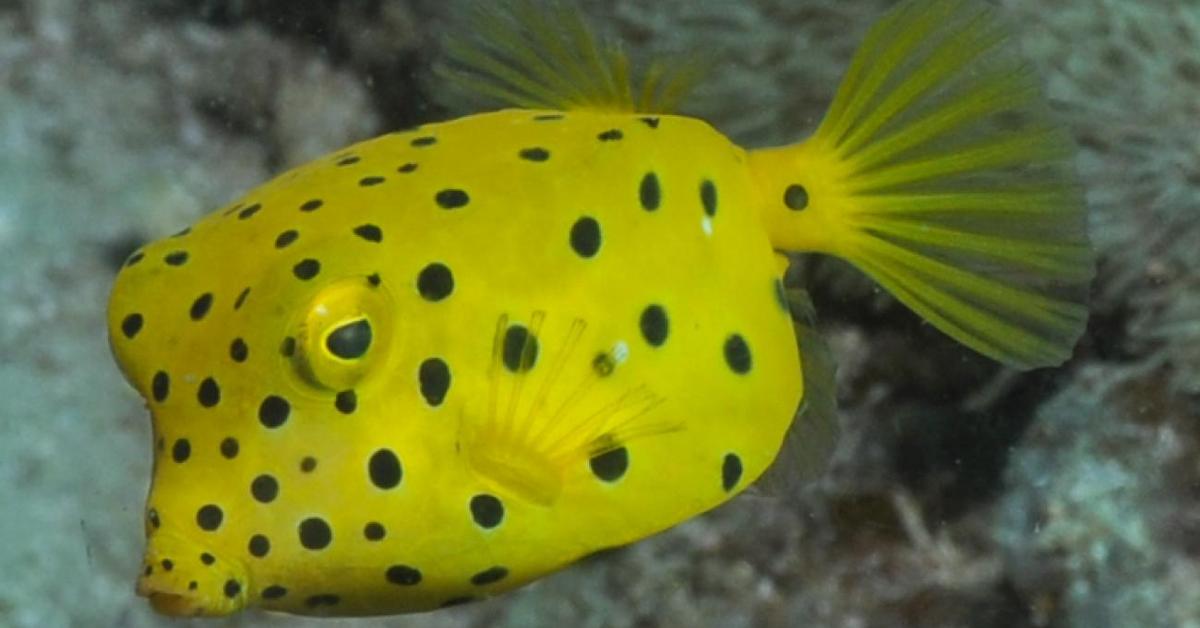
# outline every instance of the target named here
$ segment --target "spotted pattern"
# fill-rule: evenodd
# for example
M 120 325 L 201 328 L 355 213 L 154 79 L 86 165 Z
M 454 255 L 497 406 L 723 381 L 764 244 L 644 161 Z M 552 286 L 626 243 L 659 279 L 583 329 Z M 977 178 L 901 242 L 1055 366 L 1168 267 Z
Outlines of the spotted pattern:
M 188 460 L 191 454 L 191 446 L 189 441 L 185 438 L 181 438 L 176 440 L 172 448 L 172 459 L 177 463 L 182 463 Z
M 262 597 L 265 599 L 272 600 L 282 598 L 287 594 L 287 590 L 285 587 L 278 585 L 269 585 L 262 590 Z
M 383 236 L 382 230 L 377 225 L 371 224 L 364 224 L 357 227 L 353 231 L 354 234 L 366 241 L 376 243 L 382 242 Z
M 418 376 L 421 394 L 430 406 L 438 406 L 442 404 L 451 384 L 451 373 L 449 367 L 445 361 L 439 358 L 430 358 L 423 361 L 419 368 Z
M 436 262 L 427 265 L 418 273 L 417 284 L 418 291 L 422 298 L 431 302 L 441 301 L 451 295 L 455 285 L 452 271 L 444 264 Z
M 302 520 L 298 527 L 298 534 L 301 545 L 307 549 L 315 551 L 326 549 L 332 542 L 334 534 L 328 523 L 320 517 L 310 517 Z
M 393 489 L 399 485 L 403 475 L 401 462 L 397 455 L 391 450 L 386 448 L 381 448 L 372 454 L 368 461 L 368 476 L 372 484 L 378 488 L 386 490 Z
M 660 208 L 661 200 L 661 189 L 658 177 L 654 172 L 650 172 L 644 175 L 639 186 L 639 200 L 643 209 L 647 211 L 655 211 Z
M 354 413 L 357 409 L 357 393 L 353 390 L 342 390 L 335 397 L 335 408 L 342 414 L 348 415 Z
M 380 541 L 386 537 L 386 530 L 384 526 L 378 522 L 373 521 L 366 524 L 363 531 L 364 538 L 369 541 Z
M 211 532 L 217 530 L 223 522 L 224 514 L 221 508 L 214 504 L 207 504 L 198 509 L 196 516 L 196 522 L 200 529 Z
M 164 402 L 168 398 L 170 390 L 170 377 L 165 371 L 157 371 L 153 377 L 151 383 L 151 391 L 153 400 L 160 403 Z
M 293 273 L 297 279 L 306 281 L 312 279 L 318 275 L 320 271 L 320 261 L 309 258 L 298 262 L 293 268 Z
M 261 402 L 258 415 L 261 424 L 266 427 L 274 429 L 283 425 L 287 420 L 289 416 L 291 408 L 290 403 L 285 399 L 276 395 L 269 395 Z
M 750 371 L 752 366 L 752 358 L 750 349 L 744 338 L 739 334 L 731 334 L 726 340 L 723 349 L 725 361 L 730 369 L 735 373 L 744 375 Z
M 521 159 L 534 162 L 542 162 L 547 161 L 550 157 L 550 153 L 546 149 L 538 147 L 534 147 L 530 148 L 526 148 L 521 150 L 518 154 Z
M 435 200 L 439 207 L 443 209 L 450 210 L 461 208 L 467 205 L 470 200 L 469 195 L 464 190 L 458 189 L 445 189 L 436 193 Z
M 483 571 L 477 573 L 472 576 L 470 580 L 473 585 L 478 586 L 483 586 L 496 583 L 505 578 L 508 574 L 508 569 L 501 566 L 494 566 Z
M 261 474 L 253 480 L 250 487 L 253 498 L 257 501 L 264 504 L 273 502 L 278 497 L 279 491 L 279 483 L 274 477 L 268 474 Z
M 600 249 L 601 243 L 601 229 L 597 220 L 589 216 L 585 216 L 578 219 L 572 226 L 570 231 L 569 242 L 572 249 L 577 255 L 586 259 L 594 257 Z
M 207 377 L 201 382 L 197 392 L 197 398 L 200 405 L 206 408 L 211 408 L 215 406 L 219 403 L 221 395 L 219 386 L 213 377 Z
M 500 525 L 504 518 L 505 510 L 503 504 L 497 497 L 486 493 L 473 496 L 470 501 L 469 508 L 472 518 L 477 525 L 485 529 L 491 529 Z
M 299 238 L 299 232 L 293 228 L 282 232 L 277 236 L 274 245 L 278 249 L 283 249 L 294 243 Z
M 231 342 L 230 349 L 230 356 L 232 360 L 239 363 L 244 362 L 248 359 L 249 349 L 243 338 L 236 338 Z
M 785 206 L 794 211 L 800 211 L 807 208 L 809 201 L 809 196 L 805 187 L 799 184 L 793 184 L 786 187 L 783 197 L 783 201 Z
M 723 489 L 727 492 L 736 487 L 741 478 L 743 471 L 743 467 L 740 457 L 733 453 L 729 453 L 724 456 L 721 468 L 721 479 Z
M 700 198 L 702 207 L 705 214 L 709 217 L 714 217 L 717 211 L 718 196 L 717 195 L 717 189 L 714 183 L 710 179 L 705 179 L 701 182 L 700 189 Z
M 623 477 L 629 468 L 629 459 L 628 450 L 624 447 L 620 447 L 594 456 L 589 459 L 589 466 L 592 473 L 599 479 L 605 482 L 615 482 Z
M 386 570 L 385 575 L 388 582 L 402 586 L 413 586 L 419 584 L 422 579 L 422 573 L 417 569 L 407 565 L 393 565 Z
M 220 453 L 224 458 L 232 460 L 237 457 L 240 449 L 240 445 L 237 439 L 233 437 L 227 437 L 220 442 L 219 449 Z
M 506 330 L 503 342 L 502 359 L 505 366 L 509 371 L 515 373 L 527 371 L 533 368 L 536 363 L 539 350 L 537 338 L 530 334 L 527 328 L 521 325 L 512 325 Z
M 248 550 L 251 555 L 257 558 L 262 558 L 268 555 L 270 551 L 270 542 L 268 538 L 261 534 L 255 534 L 250 539 L 248 543 Z
M 164 256 L 164 261 L 167 265 L 174 266 L 182 266 L 189 260 L 189 254 L 185 251 L 174 251 Z
M 144 317 L 139 313 L 133 313 L 128 315 L 122 320 L 121 329 L 124 336 L 129 339 L 133 339 L 141 330 L 144 324 Z
M 669 321 L 665 310 L 661 305 L 651 304 L 644 309 L 639 319 L 639 328 L 645 341 L 652 347 L 658 347 L 664 344 L 667 338 L 669 330 Z
M 194 321 L 200 321 L 205 317 L 211 308 L 213 301 L 213 297 L 212 293 L 204 293 L 195 299 L 189 311 L 190 318 Z

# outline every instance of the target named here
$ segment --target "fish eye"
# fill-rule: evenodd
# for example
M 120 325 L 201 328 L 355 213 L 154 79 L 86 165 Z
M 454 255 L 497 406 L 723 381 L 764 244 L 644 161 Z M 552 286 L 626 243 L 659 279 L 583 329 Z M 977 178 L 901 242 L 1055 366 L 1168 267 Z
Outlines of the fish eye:
M 325 338 L 325 346 L 330 353 L 339 358 L 346 360 L 354 360 L 363 357 L 369 348 L 372 340 L 372 329 L 369 321 L 365 319 L 359 319 L 342 324 L 331 331 Z
M 387 348 L 392 345 L 394 329 L 394 304 L 386 288 L 364 277 L 348 277 L 322 287 L 310 297 L 306 307 L 296 312 L 285 338 L 295 338 L 294 351 L 283 353 L 284 361 L 303 384 L 328 391 L 345 391 L 360 385 L 378 371 L 387 358 Z

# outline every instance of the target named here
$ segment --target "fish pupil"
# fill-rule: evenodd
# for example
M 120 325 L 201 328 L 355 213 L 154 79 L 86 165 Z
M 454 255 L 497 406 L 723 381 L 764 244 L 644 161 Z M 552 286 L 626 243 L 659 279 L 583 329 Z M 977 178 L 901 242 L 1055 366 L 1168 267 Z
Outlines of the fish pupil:
M 333 355 L 346 360 L 361 358 L 367 351 L 372 339 L 372 331 L 369 321 L 361 319 L 341 326 L 328 335 L 326 339 L 326 347 Z

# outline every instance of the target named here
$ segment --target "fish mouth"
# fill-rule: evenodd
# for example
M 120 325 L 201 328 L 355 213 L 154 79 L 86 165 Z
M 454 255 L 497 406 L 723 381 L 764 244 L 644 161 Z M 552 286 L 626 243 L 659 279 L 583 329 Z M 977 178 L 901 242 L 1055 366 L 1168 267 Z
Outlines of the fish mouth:
M 145 597 L 156 612 L 170 616 L 193 616 L 202 614 L 202 606 L 195 597 L 184 591 L 179 591 L 172 587 L 160 581 L 153 581 L 149 578 L 142 578 L 138 580 L 136 592 L 140 597 Z

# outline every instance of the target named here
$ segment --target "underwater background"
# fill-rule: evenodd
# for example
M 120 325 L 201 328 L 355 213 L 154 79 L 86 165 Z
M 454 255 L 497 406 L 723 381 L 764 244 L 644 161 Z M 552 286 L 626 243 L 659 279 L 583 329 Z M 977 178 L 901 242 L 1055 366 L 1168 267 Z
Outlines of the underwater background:
M 139 244 L 171 233 L 280 171 L 357 139 L 466 112 L 440 97 L 429 71 L 451 8 L 439 0 L 284 1 L 280 0 L 0 0 L 0 627 L 212 625 L 216 626 L 975 627 L 1200 627 L 1200 1 L 1010 0 L 999 1 L 1077 143 L 1099 263 L 1088 333 L 1065 366 L 1020 374 L 1004 369 L 946 339 L 842 263 L 812 257 L 794 269 L 788 284 L 809 288 L 838 360 L 844 436 L 826 477 L 788 497 L 749 494 L 647 541 L 607 553 L 489 602 L 415 616 L 321 620 L 249 612 L 224 620 L 167 621 L 132 593 L 143 546 L 142 511 L 151 463 L 150 423 L 139 397 L 124 383 L 107 350 L 103 306 L 119 263 Z M 892 3 L 884 0 L 583 1 L 594 22 L 625 42 L 633 58 L 701 50 L 717 61 L 686 112 L 704 117 L 744 146 L 790 143 L 816 126 L 863 31 Z

